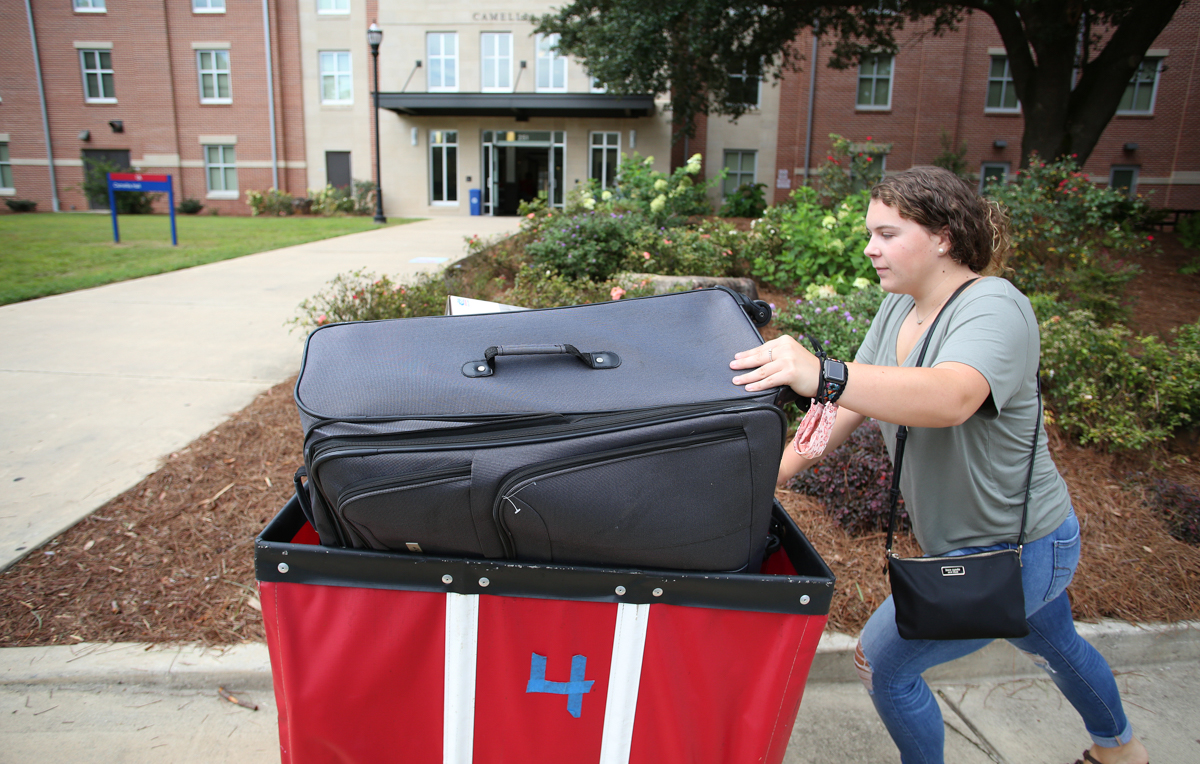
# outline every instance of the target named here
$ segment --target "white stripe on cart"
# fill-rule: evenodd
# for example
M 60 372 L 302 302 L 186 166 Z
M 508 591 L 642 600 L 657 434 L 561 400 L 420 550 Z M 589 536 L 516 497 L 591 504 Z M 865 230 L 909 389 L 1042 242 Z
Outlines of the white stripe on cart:
M 478 635 L 479 595 L 463 595 L 447 592 L 446 620 L 443 755 L 443 764 L 471 764 L 473 756 L 473 741 Z
M 649 604 L 619 604 L 614 635 L 613 650 L 606 704 L 599 764 L 628 764 L 630 754 L 650 608 Z

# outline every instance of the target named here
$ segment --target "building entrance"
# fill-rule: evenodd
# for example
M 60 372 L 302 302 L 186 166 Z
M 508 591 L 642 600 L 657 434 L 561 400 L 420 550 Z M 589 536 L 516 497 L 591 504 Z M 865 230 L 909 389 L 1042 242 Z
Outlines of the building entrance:
M 563 163 L 565 134 L 561 132 L 539 131 L 520 132 L 514 131 L 485 131 L 483 135 L 483 213 L 491 215 L 516 215 L 521 201 L 532 201 L 543 193 L 551 206 L 562 207 Z

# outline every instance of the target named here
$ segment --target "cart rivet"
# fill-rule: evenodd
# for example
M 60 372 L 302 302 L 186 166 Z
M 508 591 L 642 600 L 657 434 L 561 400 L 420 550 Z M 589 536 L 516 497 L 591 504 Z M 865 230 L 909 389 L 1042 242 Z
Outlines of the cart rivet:
M 277 568 L 280 573 L 286 573 L 290 570 L 288 564 L 284 563 L 279 563 Z
M 615 593 L 618 595 L 624 595 L 626 592 L 626 588 L 623 586 L 617 586 L 615 589 Z
M 809 595 L 802 595 L 799 600 L 802 605 L 807 605 L 810 601 Z
M 597 357 L 596 359 L 596 363 L 603 363 L 605 359 L 602 357 Z
M 652 592 L 652 596 L 658 597 L 662 596 L 663 592 L 663 589 L 659 588 L 655 588 Z
M 479 584 L 481 587 L 485 587 L 489 586 L 490 582 L 488 578 L 483 577 L 479 579 Z
M 478 366 L 477 368 L 477 372 L 482 372 L 486 371 L 486 366 Z
M 441 579 L 444 584 L 451 584 L 453 581 L 453 577 L 448 574 L 443 575 Z

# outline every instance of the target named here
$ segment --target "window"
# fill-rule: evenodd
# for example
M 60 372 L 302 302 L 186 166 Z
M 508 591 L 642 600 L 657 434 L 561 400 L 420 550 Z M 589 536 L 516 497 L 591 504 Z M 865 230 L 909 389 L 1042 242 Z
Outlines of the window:
M 590 137 L 591 149 L 590 178 L 596 180 L 602 188 L 615 188 L 619 166 L 620 146 L 620 132 L 593 132 Z
M 566 90 L 566 59 L 558 54 L 554 49 L 559 40 L 559 34 L 545 35 L 538 34 L 536 39 L 537 57 L 536 90 L 542 92 Z
M 76 12 L 106 12 L 105 0 L 73 0 L 73 7 Z
M 1121 166 L 1115 165 L 1111 167 L 1109 183 L 1110 189 L 1122 191 L 1127 196 L 1131 198 L 1135 196 L 1136 192 L 1139 172 L 1139 167 L 1135 166 Z
M 8 143 L 0 143 L 0 189 L 9 190 L 15 189 L 14 187 Z
M 986 111 L 1011 112 L 1016 112 L 1020 109 L 1007 56 L 992 56 L 988 84 Z
M 230 59 L 228 50 L 197 50 L 197 62 L 200 84 L 200 100 L 202 104 L 227 104 L 232 102 L 230 82 Z
M 890 109 L 890 101 L 893 67 L 893 57 L 888 55 L 874 54 L 866 57 L 860 62 L 856 108 L 861 110 L 868 109 Z
M 226 9 L 225 6 L 225 0 L 192 0 L 192 9 L 194 13 L 224 13 Z
M 1010 167 L 1010 163 L 983 163 L 981 167 L 980 178 L 979 193 L 984 194 L 995 184 L 1007 182 Z
M 458 50 L 456 33 L 429 33 L 427 37 L 428 91 L 458 91 Z
M 724 167 L 727 172 L 722 191 L 724 196 L 728 196 L 735 192 L 741 185 L 755 183 L 756 177 L 756 151 L 750 150 L 725 150 L 724 155 Z
M 205 145 L 204 150 L 204 160 L 208 186 L 209 198 L 237 198 L 237 181 L 235 147 L 231 145 Z
M 430 142 L 431 157 L 430 164 L 431 200 L 433 204 L 457 204 L 457 131 L 430 131 Z
M 742 74 L 730 74 L 729 95 L 728 102 L 732 104 L 743 104 L 755 107 L 759 106 L 760 83 L 762 78 Z
M 321 91 L 321 102 L 328 104 L 347 104 L 352 103 L 352 80 L 350 58 L 350 51 L 321 51 L 319 56 Z
M 590 88 L 590 93 L 607 93 L 607 88 L 597 77 L 589 76 Z
M 482 75 L 481 90 L 485 92 L 511 92 L 513 88 L 512 68 L 513 56 L 513 37 L 511 33 L 494 33 L 486 32 L 481 34 Z
M 1154 105 L 1159 73 L 1161 69 L 1162 58 L 1154 58 L 1146 57 L 1141 63 L 1126 87 L 1125 92 L 1118 106 L 1117 114 L 1153 114 Z
M 85 100 L 89 102 L 106 103 L 115 103 L 116 99 L 113 79 L 114 75 L 111 60 L 111 50 L 80 50 L 85 90 Z
M 317 0 L 317 10 L 318 14 L 348 14 L 350 11 L 349 4 L 349 0 Z

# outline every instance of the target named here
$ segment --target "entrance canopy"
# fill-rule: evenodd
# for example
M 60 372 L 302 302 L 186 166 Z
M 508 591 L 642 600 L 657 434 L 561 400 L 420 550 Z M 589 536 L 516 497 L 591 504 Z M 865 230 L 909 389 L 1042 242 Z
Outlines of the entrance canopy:
M 624 95 L 581 93 L 381 93 L 379 95 L 379 106 L 407 116 L 479 116 L 528 118 L 541 117 L 630 118 L 653 116 L 655 110 L 653 95 Z

